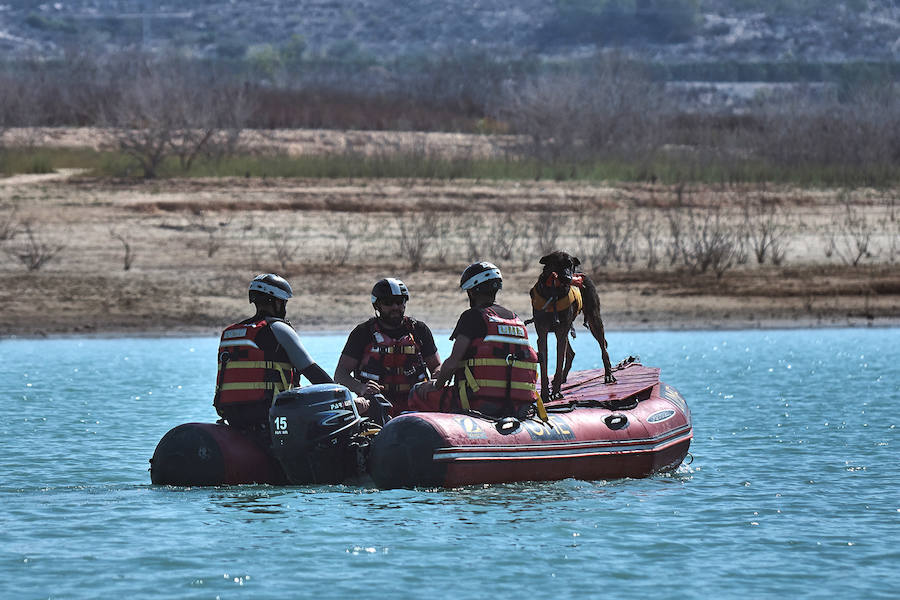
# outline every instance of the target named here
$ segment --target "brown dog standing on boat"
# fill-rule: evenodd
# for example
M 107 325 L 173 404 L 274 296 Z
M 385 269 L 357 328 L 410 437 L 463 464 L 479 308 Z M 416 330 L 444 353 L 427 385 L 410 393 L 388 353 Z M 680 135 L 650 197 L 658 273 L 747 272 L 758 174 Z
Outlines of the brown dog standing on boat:
M 600 304 L 595 285 L 589 277 L 577 268 L 581 264 L 579 259 L 563 251 L 555 251 L 541 258 L 540 262 L 544 267 L 538 281 L 530 291 L 533 310 L 533 322 L 536 328 L 541 380 L 541 394 L 544 401 L 557 398 L 571 368 L 575 354 L 568 340 L 568 332 L 573 329 L 573 323 L 580 312 L 584 312 L 584 322 L 600 345 L 605 373 L 605 383 L 612 383 L 616 381 L 613 375 L 600 310 Z M 548 332 L 554 332 L 556 339 L 556 369 L 550 390 L 547 359 Z

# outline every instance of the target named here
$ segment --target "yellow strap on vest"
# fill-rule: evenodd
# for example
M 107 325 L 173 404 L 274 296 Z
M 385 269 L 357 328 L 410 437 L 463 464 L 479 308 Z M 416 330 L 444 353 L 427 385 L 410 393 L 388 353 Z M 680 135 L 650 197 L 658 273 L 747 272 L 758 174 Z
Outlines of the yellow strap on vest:
M 291 389 L 291 383 L 292 377 L 287 377 L 286 374 L 291 372 L 293 367 L 291 363 L 272 361 L 230 361 L 226 363 L 228 370 L 239 368 L 249 368 L 273 370 L 277 372 L 281 380 L 281 386 L 271 382 L 249 382 L 225 383 L 219 388 L 223 390 L 271 389 L 277 392 Z M 224 363 L 219 363 L 218 367 L 221 372 Z
M 235 382 L 231 383 L 223 383 L 220 389 L 224 391 L 237 390 L 274 390 L 281 391 L 283 388 L 276 382 Z
M 460 382 L 459 386 L 459 390 L 460 404 L 463 410 L 468 411 L 470 410 L 470 406 L 467 395 L 466 386 L 464 382 Z
M 400 347 L 400 351 L 399 354 L 416 354 L 417 350 L 415 346 L 405 345 Z M 380 353 L 392 354 L 395 353 L 395 346 L 390 346 L 388 347 L 382 347 L 377 351 Z
M 532 305 L 535 310 L 550 312 L 560 312 L 566 310 L 574 303 L 576 315 L 580 312 L 583 305 L 581 290 L 576 285 L 571 285 L 567 297 L 558 300 L 554 303 L 550 303 L 550 300 L 541 296 L 535 288 L 531 288 L 530 293 L 532 300 Z
M 242 361 L 236 360 L 227 362 L 228 370 L 240 368 L 257 368 L 284 371 L 282 370 L 291 370 L 293 366 L 289 363 L 270 361 Z M 221 371 L 223 363 L 219 363 L 219 369 Z
M 537 371 L 539 364 L 527 361 L 514 360 L 509 364 L 506 359 L 500 358 L 475 358 L 467 360 L 464 364 L 467 366 L 497 366 L 502 367 L 511 366 L 514 368 L 520 368 L 533 370 Z
M 469 368 L 469 364 L 466 364 L 463 369 L 464 379 L 459 382 L 459 387 L 460 403 L 463 410 L 468 411 L 470 410 L 470 406 L 468 398 L 468 389 L 470 389 L 474 392 L 476 392 L 480 389 L 480 385 L 475 379 Z
M 485 387 L 499 388 L 506 389 L 507 385 L 507 380 L 478 379 L 474 381 L 478 385 L 478 389 Z M 536 390 L 536 385 L 532 383 L 512 381 L 509 384 L 511 389 L 524 390 Z M 477 391 L 477 389 L 473 389 L 473 391 Z
M 291 388 L 291 382 L 292 378 L 287 378 L 285 374 L 285 370 L 279 365 L 283 365 L 286 363 L 274 363 L 275 367 L 282 381 L 282 386 L 281 390 L 277 390 L 278 392 L 287 390 Z M 292 365 L 288 365 L 288 371 L 289 373 Z
M 506 359 L 480 358 L 465 360 L 463 371 L 464 379 L 459 382 L 460 403 L 463 410 L 470 411 L 470 405 L 468 399 L 468 388 L 477 393 L 483 387 L 501 388 L 506 390 L 507 380 L 475 379 L 469 368 L 471 366 L 508 366 Z M 531 383 L 510 381 L 509 388 L 519 390 L 529 390 L 536 396 L 536 385 Z M 515 368 L 521 368 L 537 370 L 539 364 L 530 362 L 514 360 L 511 365 Z

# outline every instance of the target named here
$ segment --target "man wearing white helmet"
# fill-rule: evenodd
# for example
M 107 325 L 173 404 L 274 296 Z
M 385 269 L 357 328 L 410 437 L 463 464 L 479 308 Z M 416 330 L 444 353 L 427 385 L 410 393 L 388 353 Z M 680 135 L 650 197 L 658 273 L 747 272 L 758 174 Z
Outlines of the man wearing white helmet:
M 410 402 L 410 408 L 416 410 L 453 412 L 473 410 L 494 416 L 524 416 L 536 400 L 537 356 L 529 342 L 525 325 L 514 312 L 495 303 L 497 292 L 502 288 L 502 276 L 498 267 L 490 262 L 478 262 L 468 266 L 461 275 L 460 288 L 467 292 L 470 308 L 462 313 L 450 338 L 455 340 L 451 354 L 443 363 L 434 381 L 417 386 Z M 454 384 L 448 387 L 452 377 Z
M 356 326 L 349 336 L 338 362 L 334 376 L 335 382 L 347 387 L 356 394 L 370 399 L 377 394 L 383 394 L 392 405 L 390 413 L 393 417 L 406 410 L 411 386 L 427 379 L 430 371 L 433 375 L 441 363 L 432 333 L 426 324 L 404 315 L 409 296 L 408 288 L 400 279 L 387 278 L 377 281 L 372 290 L 371 300 L 376 316 Z
M 298 385 L 301 373 L 313 384 L 333 382 L 327 373 L 310 357 L 289 321 L 285 320 L 287 300 L 292 297 L 292 288 L 286 280 L 275 274 L 262 274 L 255 277 L 249 284 L 249 301 L 257 308 L 254 316 L 229 326 L 222 332 L 218 352 L 218 371 L 214 404 L 219 415 L 231 425 L 250 431 L 268 445 L 268 411 L 274 397 L 282 391 Z

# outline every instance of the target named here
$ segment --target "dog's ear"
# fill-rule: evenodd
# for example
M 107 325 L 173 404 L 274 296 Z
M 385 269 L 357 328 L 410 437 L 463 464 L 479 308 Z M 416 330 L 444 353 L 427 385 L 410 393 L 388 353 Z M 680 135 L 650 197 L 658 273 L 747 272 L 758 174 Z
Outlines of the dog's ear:
M 548 264 L 553 255 L 549 254 L 542 257 L 539 262 L 541 264 Z
M 572 261 L 574 266 L 578 266 L 581 264 L 579 259 L 577 257 L 573 256 L 571 256 Z

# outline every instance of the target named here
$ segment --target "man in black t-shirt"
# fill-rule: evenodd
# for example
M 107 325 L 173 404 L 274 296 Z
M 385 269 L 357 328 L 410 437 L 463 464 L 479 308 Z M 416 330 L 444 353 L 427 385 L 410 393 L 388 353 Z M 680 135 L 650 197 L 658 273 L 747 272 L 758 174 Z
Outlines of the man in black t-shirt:
M 433 381 L 416 386 L 414 394 L 410 400 L 411 408 L 424 411 L 458 412 L 472 410 L 493 416 L 526 415 L 536 399 L 535 388 L 538 357 L 529 343 L 525 325 L 514 312 L 495 303 L 497 293 L 502 287 L 502 275 L 494 263 L 480 262 L 468 266 L 461 276 L 460 288 L 467 292 L 470 308 L 462 313 L 451 336 L 454 341 L 453 349 Z M 456 379 L 452 388 L 447 385 L 452 378 Z
M 400 279 L 389 278 L 378 281 L 373 288 L 371 298 L 376 316 L 356 326 L 349 336 L 343 350 L 334 374 L 335 382 L 345 386 L 358 395 L 370 399 L 376 394 L 382 394 L 394 405 L 390 412 L 393 416 L 408 409 L 407 398 L 412 385 L 427 380 L 430 372 L 433 377 L 441 363 L 432 333 L 425 323 L 405 316 L 405 310 L 409 295 L 407 287 Z

